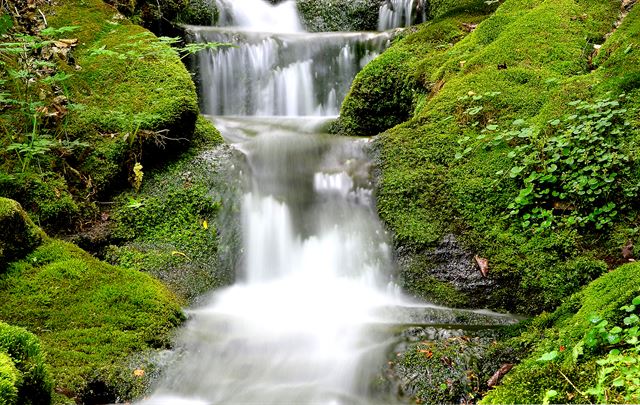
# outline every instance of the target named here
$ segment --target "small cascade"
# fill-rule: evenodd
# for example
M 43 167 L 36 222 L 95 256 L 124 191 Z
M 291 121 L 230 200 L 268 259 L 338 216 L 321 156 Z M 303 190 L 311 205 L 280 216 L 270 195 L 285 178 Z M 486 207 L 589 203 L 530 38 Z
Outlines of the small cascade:
M 237 44 L 235 48 L 227 48 L 201 53 L 198 58 L 201 82 L 206 84 L 201 87 L 202 108 L 205 113 L 215 115 L 300 116 L 329 116 L 338 114 L 340 104 L 348 92 L 352 80 L 360 69 L 386 47 L 391 35 L 387 33 L 277 33 L 248 31 L 243 28 L 188 27 L 195 41 L 219 42 Z
M 413 24 L 423 22 L 427 20 L 425 0 L 387 0 L 380 6 L 379 13 L 378 27 L 379 31 L 386 31 L 394 28 L 407 27 Z
M 287 33 L 304 31 L 302 24 L 297 11 L 295 0 L 287 0 L 274 5 L 262 0 L 216 0 L 216 5 L 219 12 L 219 25 L 231 27 L 242 27 L 256 31 L 272 32 L 274 31 Z

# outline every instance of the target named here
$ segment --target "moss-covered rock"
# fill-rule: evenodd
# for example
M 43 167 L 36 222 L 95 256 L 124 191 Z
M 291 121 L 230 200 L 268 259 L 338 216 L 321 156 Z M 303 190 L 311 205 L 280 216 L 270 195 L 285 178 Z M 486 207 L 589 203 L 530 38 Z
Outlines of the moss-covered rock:
M 412 399 L 419 403 L 457 403 L 470 401 L 477 397 L 483 384 L 477 371 L 488 346 L 487 340 L 473 337 L 461 336 L 432 341 L 424 341 L 412 345 L 393 360 L 393 371 L 397 378 L 401 395 Z
M 0 79 L 6 80 L 10 98 L 39 97 L 43 112 L 56 111 L 53 118 L 40 114 L 36 132 L 24 129 L 30 124 L 31 116 L 14 107 L 3 110 L 0 122 L 6 136 L 0 137 L 0 195 L 15 199 L 32 215 L 35 221 L 49 231 L 70 231 L 81 220 L 91 219 L 97 211 L 92 203 L 114 187 L 126 184 L 135 163 L 141 161 L 145 164 L 172 156 L 185 149 L 194 133 L 198 114 L 197 96 L 194 85 L 176 50 L 140 26 L 135 25 L 100 0 L 66 0 L 55 3 L 45 10 L 50 27 L 68 27 L 60 31 L 44 32 L 33 41 L 67 38 L 72 45 L 63 52 L 42 41 L 43 52 L 32 50 L 29 56 L 44 64 L 56 63 L 51 69 L 51 77 L 39 76 L 27 95 L 18 80 L 0 71 Z M 32 156 L 27 153 L 10 150 L 9 145 L 27 145 L 47 141 L 46 148 Z M 19 68 L 19 60 L 10 55 L 4 60 L 13 68 Z
M 638 207 L 621 192 L 610 193 L 608 201 L 620 207 L 601 230 L 593 224 L 569 225 L 564 221 L 572 209 L 588 203 L 590 197 L 576 197 L 569 203 L 545 199 L 557 221 L 541 232 L 522 214 L 510 213 L 527 179 L 509 173 L 517 165 L 512 152 L 522 141 L 488 143 L 494 131 L 508 131 L 516 121 L 539 129 L 532 146 L 546 143 L 555 132 L 551 123 L 578 114 L 570 102 L 581 99 L 590 102 L 628 92 L 619 102 L 628 123 L 639 121 L 635 95 L 634 73 L 621 54 L 633 54 L 634 27 L 639 10 L 635 7 L 612 36 L 607 36 L 619 14 L 619 1 L 512 1 L 506 0 L 488 17 L 489 6 L 480 1 L 468 2 L 407 33 L 361 72 L 341 109 L 342 128 L 357 134 L 371 134 L 400 123 L 380 136 L 376 142 L 380 173 L 377 195 L 379 215 L 394 233 L 395 242 L 406 259 L 400 273 L 425 282 L 412 285 L 412 292 L 428 299 L 435 281 L 445 282 L 465 293 L 431 263 L 415 266 L 432 257 L 449 235 L 455 235 L 465 252 L 465 266 L 479 274 L 473 256 L 488 259 L 487 285 L 465 295 L 469 304 L 494 306 L 529 313 L 553 309 L 566 297 L 622 261 L 620 250 L 637 232 Z M 619 145 L 625 156 L 619 168 L 632 192 L 638 181 L 636 163 L 637 128 L 618 126 L 626 135 L 619 139 L 614 131 L 604 133 L 604 142 Z M 588 57 L 594 43 L 603 45 L 597 57 Z M 454 294 L 452 304 L 465 302 Z M 439 299 L 446 296 L 438 284 Z M 622 81 L 614 72 L 626 77 Z
M 86 402 L 94 400 L 110 402 L 131 397 L 136 391 L 131 388 L 144 383 L 144 379 L 137 377 L 133 372 L 139 366 L 127 362 L 128 357 L 135 353 L 169 347 L 172 330 L 184 320 L 179 301 L 158 281 L 143 273 L 102 263 L 75 246 L 64 242 L 53 240 L 41 246 L 22 261 L 12 263 L 7 272 L 0 279 L 0 318 L 34 332 L 39 336 L 48 353 L 48 358 L 58 391 Z M 124 368 L 127 384 L 111 377 L 120 375 Z
M 342 0 L 324 1 L 320 2 L 312 0 L 298 0 L 296 3 L 305 27 L 308 31 L 315 32 L 340 31 L 374 31 L 377 29 L 379 8 L 382 2 L 381 0 Z
M 45 362 L 45 356 L 38 338 L 27 330 L 0 322 L 0 402 L 5 400 L 7 404 L 17 403 L 24 404 L 50 404 L 52 396 L 53 383 L 48 366 Z
M 374 135 L 409 119 L 420 98 L 419 94 L 441 85 L 436 82 L 429 82 L 429 75 L 446 56 L 450 48 L 468 33 L 468 27 L 481 21 L 491 9 L 484 2 L 474 1 L 466 1 L 459 4 L 444 17 L 422 26 L 416 30 L 412 29 L 397 37 L 392 47 L 366 66 L 355 78 L 350 91 L 342 105 L 340 115 L 340 126 L 343 133 L 355 135 Z
M 0 197 L 0 229 L 2 229 L 2 235 L 0 239 L 0 274 L 4 271 L 9 262 L 22 258 L 42 243 L 45 236 L 43 232 L 34 224 L 22 208 L 16 201 Z
M 17 386 L 20 380 L 19 373 L 10 357 L 6 353 L 0 352 L 0 402 L 4 405 L 12 405 L 17 402 L 18 394 Z
M 112 263 L 152 274 L 164 282 L 176 293 L 190 302 L 212 289 L 228 284 L 234 277 L 233 256 L 237 253 L 239 236 L 237 222 L 226 218 L 227 213 L 234 217 L 240 200 L 238 192 L 239 188 L 230 172 L 235 164 L 229 147 L 221 144 L 222 139 L 218 131 L 207 121 L 203 119 L 198 122 L 196 134 L 200 146 L 166 167 L 150 172 L 138 194 L 126 192 L 115 199 L 116 204 L 110 212 L 110 222 L 113 229 L 112 240 L 118 243 L 108 247 L 106 257 Z

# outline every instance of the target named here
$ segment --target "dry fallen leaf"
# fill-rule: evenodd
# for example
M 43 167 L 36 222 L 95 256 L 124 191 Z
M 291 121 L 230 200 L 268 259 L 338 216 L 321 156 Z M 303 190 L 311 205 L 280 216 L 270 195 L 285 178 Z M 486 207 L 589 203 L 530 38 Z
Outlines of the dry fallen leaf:
M 508 363 L 502 365 L 499 370 L 496 371 L 493 376 L 489 379 L 487 383 L 488 387 L 493 387 L 497 385 L 505 374 L 506 374 L 513 368 L 513 364 L 508 364 Z
M 486 278 L 488 274 L 489 268 L 488 259 L 482 258 L 475 254 L 474 258 L 480 269 L 481 274 Z
M 145 371 L 142 369 L 137 369 L 133 371 L 133 375 L 136 377 L 143 377 L 145 375 Z

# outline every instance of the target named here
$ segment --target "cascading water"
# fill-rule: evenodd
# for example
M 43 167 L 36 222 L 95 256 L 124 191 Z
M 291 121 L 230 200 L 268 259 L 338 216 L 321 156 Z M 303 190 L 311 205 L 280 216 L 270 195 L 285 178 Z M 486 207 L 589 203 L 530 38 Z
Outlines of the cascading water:
M 308 33 L 303 31 L 294 1 L 286 1 L 274 6 L 262 0 L 218 0 L 217 5 L 221 12 L 222 27 L 188 27 L 196 42 L 217 42 L 237 44 L 239 47 L 225 48 L 199 57 L 198 64 L 201 81 L 206 84 L 201 91 L 203 112 L 213 115 L 302 116 L 324 116 L 337 115 L 340 101 L 347 95 L 351 81 L 359 70 L 385 48 L 390 38 L 389 33 Z
M 243 243 L 243 264 L 236 285 L 214 292 L 206 306 L 191 311 L 192 318 L 180 338 L 178 355 L 147 402 L 151 404 L 352 404 L 389 403 L 395 398 L 372 396 L 369 387 L 385 358 L 390 335 L 385 325 L 398 315 L 392 309 L 406 304 L 390 285 L 391 255 L 384 231 L 376 217 L 371 194 L 370 164 L 364 151 L 368 142 L 317 134 L 329 120 L 308 115 L 328 116 L 335 113 L 356 71 L 386 44 L 387 35 L 350 33 L 322 34 L 290 33 L 299 29 L 299 20 L 289 1 L 274 7 L 260 0 L 219 0 L 226 7 L 224 21 L 242 27 L 189 27 L 197 40 L 231 41 L 239 47 L 219 50 L 200 56 L 200 70 L 205 112 L 218 115 L 214 121 L 227 140 L 235 145 L 245 158 L 249 186 L 242 203 Z M 277 29 L 288 33 L 261 33 Z M 416 324 L 425 320 L 405 319 Z M 431 308 L 446 313 L 447 309 Z
M 385 31 L 394 28 L 407 27 L 413 24 L 426 21 L 426 13 L 425 0 L 385 0 L 383 4 L 380 6 L 379 13 L 378 27 L 379 31 Z

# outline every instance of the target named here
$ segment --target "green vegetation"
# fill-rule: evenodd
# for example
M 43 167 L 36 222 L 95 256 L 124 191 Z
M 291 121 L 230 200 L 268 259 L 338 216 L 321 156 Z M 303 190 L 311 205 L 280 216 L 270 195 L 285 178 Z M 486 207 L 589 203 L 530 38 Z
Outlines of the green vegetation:
M 12 263 L 6 273 L 0 279 L 0 319 L 32 331 L 38 335 L 46 348 L 56 386 L 70 397 L 75 396 L 89 402 L 93 396 L 111 392 L 114 397 L 105 401 L 115 401 L 115 394 L 121 398 L 129 398 L 139 395 L 144 380 L 136 377 L 131 368 L 124 381 L 117 380 L 128 357 L 135 353 L 168 347 L 173 328 L 184 320 L 178 300 L 161 283 L 140 272 L 108 265 L 97 260 L 73 245 L 59 241 L 49 241 L 37 249 L 22 261 Z M 102 390 L 93 390 L 97 386 L 103 386 Z
M 444 58 L 451 47 L 469 32 L 465 25 L 475 24 L 482 20 L 491 9 L 482 2 L 466 1 L 459 5 L 454 11 L 450 11 L 452 17 L 442 18 L 421 26 L 416 33 L 402 34 L 396 38 L 394 44 L 372 63 L 368 64 L 355 78 L 350 91 L 341 108 L 340 121 L 341 130 L 347 134 L 366 135 L 374 135 L 403 122 L 410 118 L 418 100 L 421 84 L 428 88 L 441 86 L 436 83 L 426 83 L 426 74 Z
M 635 58 L 634 39 L 639 10 L 634 8 L 614 34 L 605 39 L 619 13 L 619 1 L 519 1 L 509 0 L 491 5 L 471 0 L 406 34 L 359 74 L 340 114 L 343 131 L 364 136 L 386 130 L 377 140 L 377 153 L 382 174 L 377 197 L 379 214 L 394 232 L 395 241 L 409 257 L 433 251 L 447 234 L 456 234 L 468 252 L 488 259 L 491 288 L 477 290 L 465 299 L 453 293 L 452 305 L 479 298 L 487 305 L 527 313 L 553 309 L 566 297 L 623 260 L 619 251 L 637 233 L 637 188 L 640 183 L 636 162 L 638 109 L 633 69 L 621 70 L 615 62 L 627 64 L 622 54 Z M 412 286 L 414 294 L 430 299 L 433 282 Z M 425 266 L 423 278 L 439 276 Z M 595 44 L 603 44 L 598 55 L 591 55 Z
M 400 388 L 404 394 L 413 397 L 417 403 L 458 403 L 463 398 L 467 401 L 473 401 L 478 397 L 480 388 L 483 383 L 477 373 L 481 366 L 482 356 L 486 350 L 483 340 L 458 337 L 433 341 L 427 341 L 414 344 L 397 358 L 393 366 L 402 377 Z M 421 378 L 414 378 L 417 374 Z
M 546 398 L 552 402 L 563 403 L 583 403 L 588 402 L 627 403 L 637 401 L 637 380 L 640 376 L 637 366 L 638 359 L 637 344 L 637 310 L 632 301 L 638 302 L 637 296 L 640 291 L 640 280 L 637 276 L 638 264 L 627 264 L 603 276 L 569 299 L 552 314 L 545 314 L 537 317 L 523 334 L 500 344 L 504 347 L 518 347 L 522 362 L 504 377 L 502 384 L 487 394 L 482 403 L 540 403 Z M 623 383 L 628 379 L 630 384 Z
M 19 374 L 12 360 L 7 354 L 0 352 L 0 397 L 4 404 L 13 404 L 17 402 L 18 390 L 16 386 L 19 380 Z
M 157 354 L 170 346 L 173 331 L 184 319 L 180 306 L 204 290 L 227 281 L 211 268 L 218 255 L 216 219 L 220 201 L 213 197 L 203 174 L 197 180 L 183 176 L 196 153 L 224 142 L 214 126 L 199 115 L 195 87 L 172 38 L 158 38 L 123 17 L 99 0 L 64 0 L 52 5 L 36 4 L 46 16 L 26 10 L 29 5 L 18 2 L 13 10 L 0 3 L 0 64 L 0 85 L 0 225 L 4 233 L 0 240 L 0 319 L 17 327 L 0 324 L 0 403 L 45 403 L 56 402 L 110 403 L 139 398 L 158 371 Z M 54 232 L 72 232 L 82 227 L 103 226 L 110 213 L 99 212 L 95 201 L 105 199 L 128 181 L 135 190 L 118 198 L 106 239 L 127 244 L 119 261 L 127 267 L 117 267 L 101 262 L 72 244 L 48 238 L 36 223 Z M 178 163 L 170 184 L 163 180 L 159 166 L 188 148 L 192 151 Z M 153 251 L 143 258 L 157 267 L 130 265 L 142 255 L 130 246 L 135 243 Z M 200 44 L 183 47 L 184 55 L 199 51 Z M 36 333 L 47 353 L 46 362 L 36 337 L 25 330 Z M 173 13 L 168 2 L 155 2 L 166 12 Z M 172 290 L 140 269 L 160 276 Z
M 30 219 L 19 204 L 15 201 L 0 197 L 0 229 L 4 230 L 0 241 L 0 274 L 4 272 L 8 263 L 23 257 L 30 252 L 43 241 L 45 235 Z
M 110 189 L 125 183 L 136 162 L 161 159 L 185 148 L 194 131 L 198 113 L 197 98 L 194 85 L 177 52 L 165 41 L 157 39 L 147 31 L 123 18 L 99 0 L 65 0 L 49 10 L 48 24 L 59 29 L 46 28 L 29 37 L 19 33 L 23 26 L 17 26 L 11 35 L 20 46 L 11 46 L 9 41 L 4 46 L 17 52 L 3 53 L 3 62 L 11 68 L 0 74 L 9 92 L 3 94 L 4 102 L 0 124 L 0 153 L 3 157 L 0 175 L 0 195 L 18 200 L 38 223 L 50 230 L 69 228 L 71 224 L 91 218 L 97 212 L 92 202 Z M 15 133 L 13 128 L 25 128 Z
M 125 192 L 115 200 L 116 204 L 111 213 L 111 220 L 114 228 L 112 237 L 120 245 L 108 247 L 107 259 L 114 264 L 150 273 L 164 282 L 175 292 L 189 301 L 212 289 L 229 283 L 233 277 L 233 269 L 227 268 L 219 261 L 219 212 L 222 202 L 219 197 L 225 194 L 229 186 L 224 172 L 228 169 L 218 166 L 226 161 L 222 151 L 215 163 L 194 148 L 190 154 L 162 169 L 152 173 L 149 179 L 144 181 L 139 193 Z M 202 137 L 200 150 L 209 149 L 221 143 L 220 134 L 204 119 L 199 121 L 197 134 Z
M 47 404 L 51 401 L 53 385 L 50 373 L 45 361 L 45 356 L 41 348 L 40 342 L 36 336 L 23 329 L 0 322 L 0 402 L 10 404 L 18 403 Z

